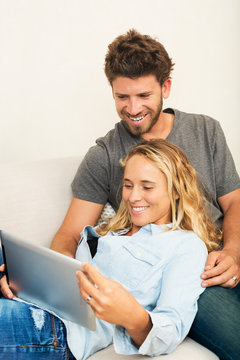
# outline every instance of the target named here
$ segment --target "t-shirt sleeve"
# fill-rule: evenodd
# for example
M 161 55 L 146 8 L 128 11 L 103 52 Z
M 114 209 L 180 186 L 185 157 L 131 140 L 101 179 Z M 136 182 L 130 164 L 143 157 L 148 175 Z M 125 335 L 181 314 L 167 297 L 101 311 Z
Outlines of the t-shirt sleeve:
M 238 173 L 237 173 L 233 158 L 229 149 L 222 129 L 219 123 L 217 122 L 215 134 L 215 144 L 213 156 L 214 156 L 215 176 L 216 185 L 217 193 L 217 198 L 222 196 L 239 188 L 240 188 L 240 181 Z
M 81 163 L 79 167 L 72 183 L 72 192 L 74 197 L 84 200 L 105 205 L 104 204 L 107 202 L 109 195 L 110 171 L 110 162 L 109 157 L 105 148 L 99 145 L 94 145 L 96 146 L 91 147 L 85 156 Z

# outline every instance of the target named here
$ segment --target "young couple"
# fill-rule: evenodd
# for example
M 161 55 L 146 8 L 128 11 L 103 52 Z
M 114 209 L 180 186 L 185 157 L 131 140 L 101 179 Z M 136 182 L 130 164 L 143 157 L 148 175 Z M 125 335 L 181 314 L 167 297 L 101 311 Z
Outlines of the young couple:
M 206 289 L 199 299 L 199 310 L 190 331 L 189 336 L 214 352 L 223 360 L 238 360 L 240 351 L 239 333 L 240 329 L 240 288 L 239 284 L 240 274 L 240 181 L 222 130 L 218 122 L 206 116 L 185 113 L 175 109 L 162 109 L 163 100 L 169 97 L 171 86 L 171 74 L 173 64 L 162 44 L 149 36 L 140 34 L 134 30 L 130 30 L 127 34 L 119 36 L 109 46 L 105 61 L 105 72 L 111 86 L 116 108 L 121 120 L 105 137 L 97 139 L 97 144 L 89 150 L 81 164 L 72 185 L 73 198 L 63 223 L 53 240 L 51 247 L 56 250 L 74 258 L 80 238 L 80 234 L 85 226 L 95 224 L 107 201 L 117 210 L 121 200 L 120 186 L 123 172 L 118 160 L 125 157 L 128 151 L 144 140 L 165 139 L 181 148 L 185 152 L 196 171 L 199 186 L 206 197 L 207 207 L 214 221 L 223 231 L 222 247 L 217 251 L 211 251 L 208 255 L 204 270 L 201 274 L 201 286 Z M 126 238 L 131 239 L 139 235 L 144 231 L 154 233 L 156 225 L 151 225 L 149 229 L 144 226 L 131 237 L 119 234 L 117 230 L 111 235 L 118 236 L 114 241 L 121 247 L 121 240 Z M 145 214 L 145 205 L 134 206 L 131 215 L 134 224 L 135 219 Z M 154 319 L 150 324 L 146 313 L 142 312 L 141 325 L 137 324 L 139 330 L 149 325 L 154 327 Z M 95 306 L 95 296 L 87 288 L 83 294 L 84 299 L 88 299 L 91 306 Z M 0 284 L 5 297 L 11 298 L 13 294 L 3 279 Z M 134 346 L 140 344 L 129 324 L 125 327 L 132 331 L 128 342 Z M 116 327 L 117 339 L 128 335 L 120 328 Z M 190 262 L 188 266 L 188 274 L 194 274 L 195 263 Z M 189 205 L 195 201 L 184 201 L 183 210 L 187 211 Z M 181 200 L 175 199 L 177 205 L 175 217 L 177 216 Z M 162 293 L 161 287 L 165 282 L 160 281 L 156 290 Z M 167 232 L 164 226 L 163 234 L 176 234 L 176 230 Z M 202 253 L 200 249 L 195 253 L 200 262 Z M 86 283 L 80 274 L 80 288 Z M 94 269 L 87 266 L 86 272 L 93 272 L 97 276 Z M 149 253 L 155 253 L 156 247 L 152 244 Z M 196 226 L 194 210 L 190 217 Z M 171 246 L 174 242 L 168 241 L 169 251 L 174 250 Z M 159 328 L 165 323 L 162 318 L 158 323 Z M 170 169 L 171 177 L 177 177 L 178 173 L 174 174 Z M 125 253 L 131 254 L 130 250 L 125 246 Z M 176 297 L 175 306 L 182 300 Z M 178 287 L 177 282 L 173 286 L 170 280 L 171 288 Z M 130 229 L 124 223 L 123 230 Z M 178 171 L 181 162 L 176 163 Z M 127 192 L 128 186 L 124 186 L 123 190 Z M 194 231 L 201 238 L 195 226 Z M 124 256 L 119 254 L 119 261 Z M 60 320 L 57 326 L 62 327 Z M 112 266 L 111 272 L 116 268 Z M 187 265 L 184 260 L 182 265 Z
M 221 240 L 221 231 L 213 225 L 206 210 L 206 202 L 198 187 L 196 174 L 183 152 L 176 146 L 164 140 L 155 140 L 136 145 L 122 162 L 124 170 L 122 182 L 122 201 L 115 217 L 94 229 L 91 225 L 85 227 L 76 252 L 76 258 L 84 262 L 84 271 L 77 272 L 80 291 L 83 298 L 93 309 L 98 319 L 96 331 L 91 331 L 72 322 L 58 319 L 47 312 L 27 304 L 1 298 L 0 339 L 1 352 L 7 359 L 38 358 L 47 353 L 49 359 L 61 359 L 73 356 L 77 359 L 85 359 L 93 353 L 113 343 L 117 352 L 124 354 L 138 353 L 152 356 L 171 352 L 187 335 L 197 311 L 197 299 L 204 289 L 201 285 L 200 275 L 204 268 L 208 251 L 217 249 Z M 54 320 L 56 338 L 62 341 L 57 351 L 53 351 L 52 325 Z M 90 256 L 89 244 L 97 238 L 98 244 L 96 253 Z M 34 315 L 38 314 L 44 318 L 41 329 L 37 329 Z

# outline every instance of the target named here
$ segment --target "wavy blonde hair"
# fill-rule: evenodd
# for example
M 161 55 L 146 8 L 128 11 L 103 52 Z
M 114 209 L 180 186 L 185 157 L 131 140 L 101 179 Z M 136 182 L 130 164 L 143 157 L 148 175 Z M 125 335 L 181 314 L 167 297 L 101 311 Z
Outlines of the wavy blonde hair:
M 192 231 L 200 238 L 204 241 L 207 247 L 208 251 L 217 250 L 222 239 L 222 234 L 221 229 L 214 225 L 213 221 L 207 210 L 207 201 L 198 183 L 196 172 L 189 162 L 182 150 L 175 145 L 165 140 L 159 139 L 157 140 L 145 141 L 137 145 L 128 153 L 124 160 L 121 160 L 121 165 L 125 168 L 127 162 L 135 155 L 140 155 L 152 162 L 166 176 L 168 187 L 168 192 L 171 204 L 171 214 L 173 226 L 167 230 L 172 231 L 178 229 Z M 125 229 L 131 229 L 132 225 L 131 216 L 124 201 L 122 200 L 116 215 L 107 223 L 101 225 L 96 231 L 101 235 L 105 235 L 110 231 L 119 231 Z

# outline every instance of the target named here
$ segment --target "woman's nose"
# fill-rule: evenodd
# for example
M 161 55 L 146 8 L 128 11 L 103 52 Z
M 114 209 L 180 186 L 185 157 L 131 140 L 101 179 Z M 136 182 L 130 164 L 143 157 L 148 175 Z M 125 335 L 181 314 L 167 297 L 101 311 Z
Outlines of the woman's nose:
M 132 189 L 129 197 L 129 201 L 133 203 L 137 201 L 141 200 L 141 192 L 137 187 L 133 187 Z

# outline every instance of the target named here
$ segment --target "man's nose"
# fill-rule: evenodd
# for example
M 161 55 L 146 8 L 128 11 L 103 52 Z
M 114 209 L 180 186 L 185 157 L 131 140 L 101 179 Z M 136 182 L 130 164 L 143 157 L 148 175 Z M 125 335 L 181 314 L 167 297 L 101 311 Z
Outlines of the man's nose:
M 129 101 L 128 105 L 127 110 L 129 114 L 135 116 L 141 113 L 141 105 L 139 100 L 134 98 L 130 98 Z

